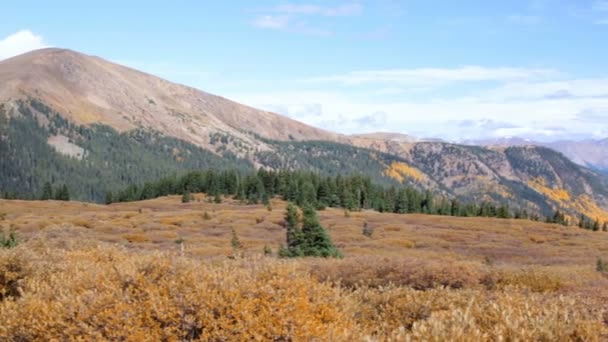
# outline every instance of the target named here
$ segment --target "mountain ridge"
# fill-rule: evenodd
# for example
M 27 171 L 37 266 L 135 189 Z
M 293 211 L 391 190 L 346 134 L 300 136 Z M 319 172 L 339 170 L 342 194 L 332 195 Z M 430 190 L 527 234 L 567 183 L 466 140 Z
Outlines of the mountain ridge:
M 193 88 L 180 85 L 94 57 L 63 49 L 45 49 L 32 52 L 0 62 L 0 120 L 0 133 L 0 146 L 10 157 L 1 166 L 11 177 L 0 190 L 18 191 L 20 184 L 27 183 L 30 192 L 39 190 L 42 182 L 35 177 L 70 181 L 70 175 L 76 178 L 78 172 L 97 177 L 109 177 L 119 185 L 150 180 L 156 175 L 213 166 L 265 167 L 275 169 L 308 169 L 322 173 L 359 172 L 369 174 L 382 182 L 411 184 L 450 196 L 481 201 L 492 201 L 517 205 L 522 202 L 533 210 L 547 214 L 554 210 L 563 210 L 573 215 L 583 211 L 594 216 L 608 217 L 608 179 L 586 168 L 570 165 L 564 156 L 536 146 L 488 148 L 414 139 L 397 133 L 376 133 L 348 136 L 322 130 L 273 113 L 255 109 Z M 102 190 L 99 182 L 90 184 L 79 196 L 100 200 Z M 568 192 L 568 200 L 552 196 L 555 191 Z M 42 159 L 47 165 L 46 169 L 39 164 Z
M 596 169 L 605 173 L 608 172 L 608 138 L 600 139 L 568 140 L 559 140 L 548 142 L 542 142 L 529 139 L 524 139 L 517 137 L 505 138 L 471 141 L 465 142 L 468 144 L 485 146 L 489 147 L 496 146 L 514 146 L 531 145 L 548 147 L 560 152 L 577 164 L 591 168 Z

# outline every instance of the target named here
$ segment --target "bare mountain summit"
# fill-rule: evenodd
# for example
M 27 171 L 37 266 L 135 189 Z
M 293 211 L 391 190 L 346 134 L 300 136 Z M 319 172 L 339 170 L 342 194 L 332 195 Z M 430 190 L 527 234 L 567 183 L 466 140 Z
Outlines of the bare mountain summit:
M 80 124 L 98 123 L 108 125 L 119 131 L 125 131 L 136 128 L 149 128 L 203 147 L 208 147 L 211 133 L 224 133 L 240 139 L 246 144 L 263 148 L 262 143 L 247 133 L 251 132 L 274 140 L 341 140 L 340 135 L 309 126 L 286 117 L 253 108 L 189 87 L 173 83 L 157 77 L 95 57 L 64 49 L 49 48 L 35 51 L 0 62 L 0 102 L 11 102 L 28 97 L 36 98 L 74 122 Z

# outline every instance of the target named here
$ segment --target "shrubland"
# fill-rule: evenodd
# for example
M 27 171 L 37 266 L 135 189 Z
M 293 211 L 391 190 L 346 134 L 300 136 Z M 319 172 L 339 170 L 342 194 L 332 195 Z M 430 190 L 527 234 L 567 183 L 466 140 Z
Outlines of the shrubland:
M 11 248 L 0 248 L 0 340 L 28 341 L 33 340 L 155 340 L 178 341 L 190 340 L 357 341 L 423 340 L 428 341 L 531 341 L 598 341 L 608 338 L 606 305 L 608 297 L 608 280 L 597 264 L 608 251 L 605 234 L 533 221 L 385 214 L 365 211 L 351 212 L 347 218 L 341 209 L 319 211 L 319 221 L 345 257 L 341 259 L 309 258 L 282 259 L 275 254 L 279 245 L 285 242 L 285 203 L 273 200 L 271 212 L 264 205 L 244 206 L 226 200 L 220 204 L 201 202 L 182 203 L 180 195 L 155 200 L 103 206 L 65 202 L 2 201 L 2 211 L 7 213 L 0 229 L 16 231 L 19 243 Z M 364 225 L 374 230 L 371 236 L 363 234 Z M 543 236 L 542 244 L 532 240 L 532 236 Z M 145 238 L 134 239 L 126 234 L 138 234 Z M 232 251 L 238 239 L 238 256 Z

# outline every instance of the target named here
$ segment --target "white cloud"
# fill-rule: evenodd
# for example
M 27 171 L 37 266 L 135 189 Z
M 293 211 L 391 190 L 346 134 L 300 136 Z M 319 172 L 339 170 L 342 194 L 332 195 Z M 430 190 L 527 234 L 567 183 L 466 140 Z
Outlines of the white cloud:
M 536 69 L 514 68 L 503 67 L 499 68 L 489 68 L 478 66 L 465 66 L 465 67 L 450 69 L 430 68 L 408 69 L 379 70 L 357 71 L 336 75 L 317 77 L 304 80 L 304 82 L 319 83 L 326 83 L 331 82 L 340 83 L 346 85 L 357 85 L 371 83 L 387 83 L 426 86 L 440 85 L 457 82 L 503 81 L 539 78 L 557 74 L 556 71 L 548 69 Z
M 342 5 L 336 6 L 302 5 L 292 4 L 278 5 L 270 10 L 274 12 L 291 15 L 318 15 L 334 17 L 335 16 L 349 16 L 361 14 L 364 7 L 357 3 L 347 3 Z
M 575 79 L 555 81 L 523 82 L 507 83 L 498 88 L 483 93 L 482 96 L 493 100 L 507 101 L 505 100 L 527 100 L 550 99 L 583 98 L 608 98 L 608 78 L 600 78 L 596 79 Z
M 317 91 L 298 90 L 244 94 L 232 94 L 229 98 L 260 108 L 274 110 L 311 125 L 347 134 L 380 131 L 396 132 L 424 137 L 437 137 L 450 140 L 475 139 L 518 136 L 525 138 L 548 140 L 589 137 L 605 138 L 608 132 L 608 79 L 580 79 L 582 80 L 542 81 L 532 80 L 527 82 L 505 83 L 492 90 L 471 90 L 462 95 L 456 95 L 446 98 L 444 92 L 432 92 L 425 98 L 380 95 L 368 90 L 362 95 L 348 87 L 332 87 L 326 91 L 315 85 Z M 500 77 L 450 77 L 439 77 L 440 80 L 475 80 L 500 79 Z M 518 78 L 520 73 L 492 74 Z M 456 124 L 465 120 L 475 123 L 466 127 Z M 373 120 L 377 113 L 382 113 L 382 117 L 377 120 Z M 489 126 L 487 122 L 500 122 Z M 459 87 L 461 83 L 455 83 L 454 87 Z
M 42 36 L 35 34 L 28 30 L 21 30 L 0 40 L 0 60 L 8 58 L 30 51 L 47 47 L 47 45 L 44 41 Z
M 287 27 L 289 23 L 289 17 L 285 15 L 276 16 L 272 15 L 265 15 L 254 20 L 253 25 L 260 28 L 277 29 L 283 29 Z
M 316 36 L 330 36 L 334 34 L 332 31 L 322 28 L 322 24 L 317 22 L 313 25 L 307 20 L 313 17 L 325 17 L 326 21 L 328 17 L 344 17 L 357 15 L 362 13 L 363 9 L 362 5 L 358 3 L 347 3 L 337 6 L 326 6 L 306 4 L 294 4 L 289 3 L 262 10 L 264 14 L 259 16 L 252 21 L 252 25 L 255 27 Z

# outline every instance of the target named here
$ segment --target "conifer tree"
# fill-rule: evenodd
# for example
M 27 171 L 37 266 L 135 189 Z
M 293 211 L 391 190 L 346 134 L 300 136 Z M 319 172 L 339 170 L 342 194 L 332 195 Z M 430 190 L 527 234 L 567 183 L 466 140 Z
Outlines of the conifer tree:
M 42 200 L 48 200 L 53 199 L 53 192 L 51 184 L 48 182 L 46 182 L 43 187 L 42 194 L 40 198 Z
M 187 191 L 185 191 L 182 196 L 182 200 L 181 198 L 182 203 L 189 203 L 191 200 L 191 196 L 189 192 Z
M 285 219 L 285 224 L 287 231 L 287 247 L 282 246 L 279 253 L 280 257 L 298 257 L 303 256 L 326 257 L 342 257 L 341 253 L 333 244 L 329 236 L 325 230 L 321 225 L 315 210 L 311 205 L 306 205 L 303 209 L 303 216 L 301 228 L 299 224 L 297 208 L 290 203 L 287 208 Z
M 600 223 L 599 220 L 596 219 L 593 224 L 592 229 L 594 231 L 599 231 L 600 227 Z
M 300 193 L 298 197 L 298 205 L 302 206 L 309 205 L 315 207 L 316 207 L 316 197 L 317 197 L 315 188 L 311 182 L 307 181 L 302 185 Z
M 64 184 L 56 191 L 55 195 L 55 199 L 57 200 L 64 201 L 69 201 L 70 199 L 69 191 L 66 184 Z
M 105 204 L 109 205 L 109 204 L 113 203 L 113 195 L 111 191 L 108 191 L 105 196 Z
M 403 214 L 408 212 L 408 198 L 407 193 L 405 189 L 401 189 L 398 193 L 395 202 L 395 207 L 394 212 Z
M 286 233 L 287 247 L 290 252 L 293 256 L 297 256 L 301 255 L 300 247 L 303 242 L 302 239 L 302 233 L 299 227 L 299 216 L 297 207 L 290 202 L 287 207 L 284 219 L 285 223 Z
M 321 226 L 315 209 L 309 205 L 309 206 L 304 207 L 303 211 L 302 236 L 304 241 L 302 249 L 305 256 L 330 257 L 342 257 L 340 252 L 334 245 L 325 229 Z

